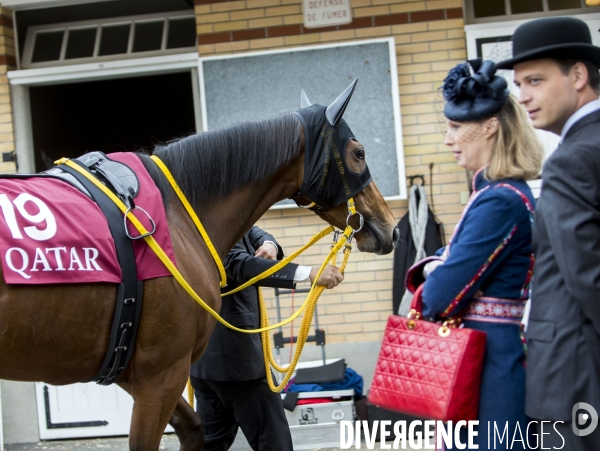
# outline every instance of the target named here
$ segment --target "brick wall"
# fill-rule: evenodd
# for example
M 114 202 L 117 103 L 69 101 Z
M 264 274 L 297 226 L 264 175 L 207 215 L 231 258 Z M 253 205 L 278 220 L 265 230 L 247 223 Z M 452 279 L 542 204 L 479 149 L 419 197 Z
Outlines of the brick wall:
M 460 203 L 460 192 L 467 190 L 465 175 L 443 144 L 443 137 L 439 131 L 436 107 L 437 90 L 448 70 L 466 57 L 461 0 L 351 0 L 353 23 L 342 26 L 312 29 L 303 28 L 302 0 L 245 0 L 229 1 L 195 0 L 199 54 L 204 56 L 384 37 L 395 37 L 406 174 L 427 174 L 427 192 L 433 192 L 436 214 L 445 225 L 446 233 L 451 232 L 463 207 Z M 345 281 L 334 290 L 327 290 L 318 303 L 319 323 L 327 330 L 327 342 L 379 341 L 392 305 L 392 256 L 375 256 L 354 251 L 347 268 Z M 314 213 L 296 209 L 268 211 L 258 225 L 271 232 L 289 252 L 307 242 L 310 237 L 325 225 Z M 310 250 L 297 262 L 308 265 L 319 265 L 329 249 L 329 242 Z M 395 218 L 399 219 L 406 213 L 407 201 L 390 201 Z M 273 289 L 263 289 L 270 309 L 270 321 L 275 320 Z M 292 299 L 288 295 L 282 302 L 284 318 L 290 314 Z M 304 299 L 304 295 L 295 295 L 294 308 L 298 307 Z M 429 184 L 429 163 L 433 163 L 433 186 Z
M 15 46 L 12 19 L 12 12 L 4 7 L 0 7 L 0 155 L 5 152 L 14 152 L 15 146 L 12 118 L 12 112 L 10 100 L 10 91 L 6 71 L 16 69 Z M 16 165 L 12 162 L 3 162 L 0 157 L 0 173 L 12 173 L 16 172 Z

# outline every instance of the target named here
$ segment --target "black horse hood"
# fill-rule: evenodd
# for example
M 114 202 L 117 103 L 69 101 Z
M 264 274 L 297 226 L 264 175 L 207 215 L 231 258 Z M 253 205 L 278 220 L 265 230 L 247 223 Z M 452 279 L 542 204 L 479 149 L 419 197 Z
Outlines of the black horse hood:
M 313 202 L 319 207 L 317 213 L 326 211 L 346 201 L 363 190 L 373 180 L 367 166 L 361 174 L 354 173 L 347 167 L 345 159 L 347 145 L 350 140 L 357 140 L 342 116 L 356 85 L 356 79 L 345 92 L 328 107 L 316 104 L 312 105 L 302 90 L 301 97 L 301 109 L 295 113 L 302 123 L 304 131 L 305 147 L 305 169 L 304 178 L 299 195 L 304 197 Z

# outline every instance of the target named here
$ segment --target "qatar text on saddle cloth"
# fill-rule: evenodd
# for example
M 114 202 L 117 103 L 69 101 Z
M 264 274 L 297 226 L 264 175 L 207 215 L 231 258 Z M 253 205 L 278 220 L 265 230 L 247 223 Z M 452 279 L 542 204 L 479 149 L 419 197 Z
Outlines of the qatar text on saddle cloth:
M 7 284 L 93 283 L 98 282 L 121 283 L 122 277 L 115 247 L 106 218 L 96 203 L 72 185 L 59 179 L 33 176 L 25 179 L 10 178 L 0 179 L 0 254 L 4 279 Z M 164 250 L 172 262 L 176 263 L 166 219 L 166 215 L 161 196 L 138 156 L 132 153 L 116 153 L 107 155 L 111 159 L 126 164 L 135 172 L 140 184 L 139 192 L 135 199 L 135 204 L 147 211 L 157 225 L 153 236 Z M 144 241 L 140 239 L 133 242 L 139 280 L 143 280 L 172 275 Z M 135 211 L 136 216 L 149 231 L 152 227 L 146 216 Z M 135 236 L 139 233 L 128 223 L 130 235 Z

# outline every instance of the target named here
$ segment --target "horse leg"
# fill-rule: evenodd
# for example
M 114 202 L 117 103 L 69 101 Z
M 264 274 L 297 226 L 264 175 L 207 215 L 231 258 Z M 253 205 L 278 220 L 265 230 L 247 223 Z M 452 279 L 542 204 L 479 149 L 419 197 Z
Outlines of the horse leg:
M 180 398 L 189 374 L 189 362 L 187 366 L 174 364 L 168 368 L 151 376 L 146 372 L 143 378 L 132 377 L 130 382 L 117 383 L 132 396 L 134 401 L 129 438 L 130 451 L 158 451 L 162 436 Z
M 180 441 L 180 451 L 202 451 L 204 444 L 204 437 L 202 424 L 201 420 L 188 403 L 181 397 L 177 404 L 174 412 L 169 423 L 174 429 Z

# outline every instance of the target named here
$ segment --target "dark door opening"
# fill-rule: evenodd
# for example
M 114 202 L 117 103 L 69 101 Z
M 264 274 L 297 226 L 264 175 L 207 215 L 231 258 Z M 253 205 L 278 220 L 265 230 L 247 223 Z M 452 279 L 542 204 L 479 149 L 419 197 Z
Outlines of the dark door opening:
M 36 171 L 46 170 L 52 162 L 62 157 L 76 157 L 90 151 L 99 150 L 105 153 L 151 149 L 156 145 L 177 138 L 183 137 L 195 132 L 195 119 L 191 73 L 189 72 L 59 85 L 31 87 L 30 92 L 32 123 Z

